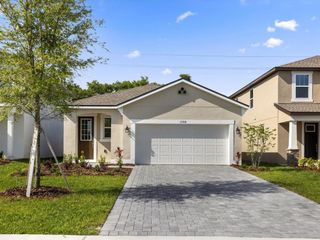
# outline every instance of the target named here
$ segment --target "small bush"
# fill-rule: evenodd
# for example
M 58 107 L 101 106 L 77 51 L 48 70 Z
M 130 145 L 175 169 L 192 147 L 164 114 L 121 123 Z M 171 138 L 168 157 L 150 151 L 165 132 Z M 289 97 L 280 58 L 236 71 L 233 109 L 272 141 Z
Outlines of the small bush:
M 101 170 L 101 168 L 99 164 L 98 164 L 94 166 L 94 170 L 98 172 L 102 171 Z
M 316 160 L 311 158 L 300 158 L 302 159 L 298 159 L 298 166 L 304 168 L 312 169 L 315 170 L 315 169 L 320 170 L 320 160 Z
M 2 159 L 4 154 L 4 152 L 2 151 L 0 151 L 0 159 Z
M 76 163 L 74 164 L 79 164 L 79 158 L 75 153 L 73 156 L 73 161 Z
M 66 167 L 67 167 L 71 166 L 73 162 L 73 158 L 72 154 L 64 154 L 63 158 L 63 162 Z
M 106 157 L 102 155 L 100 155 L 98 162 L 99 162 L 100 170 L 106 170 L 107 168 L 107 166 Z

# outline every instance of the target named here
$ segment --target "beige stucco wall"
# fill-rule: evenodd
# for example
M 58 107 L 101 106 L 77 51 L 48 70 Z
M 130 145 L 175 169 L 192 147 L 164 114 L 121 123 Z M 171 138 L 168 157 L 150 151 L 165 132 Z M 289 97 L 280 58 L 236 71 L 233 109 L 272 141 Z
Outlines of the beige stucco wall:
M 292 72 L 290 71 L 279 71 L 279 103 L 290 103 L 292 98 Z M 320 89 L 320 72 L 314 71 L 312 76 L 313 86 L 312 90 L 313 94 L 313 101 L 316 103 L 320 103 L 320 93 L 319 95 Z
M 129 119 L 164 119 L 187 120 L 236 120 L 236 126 L 241 127 L 241 116 L 244 109 L 241 107 L 205 92 L 184 83 L 181 83 L 177 85 L 158 93 L 131 104 L 123 108 L 124 118 L 124 125 L 130 125 Z M 235 135 L 235 152 L 241 152 L 241 138 Z M 128 154 L 130 152 L 130 137 L 124 137 L 124 148 Z M 186 88 L 187 94 L 178 95 L 178 90 L 182 87 Z
M 278 110 L 274 105 L 278 100 L 278 77 L 276 74 L 271 76 L 261 83 L 253 87 L 253 108 L 246 111 L 242 118 L 242 122 L 251 124 L 255 125 L 262 124 L 272 129 L 276 129 L 276 133 L 278 133 Z M 248 91 L 239 96 L 238 95 L 238 100 L 244 103 L 249 105 L 250 99 L 250 89 Z M 270 152 L 278 152 L 278 141 L 275 141 L 275 146 L 268 151 Z M 245 152 L 247 148 L 245 141 L 243 139 L 242 144 L 242 151 Z

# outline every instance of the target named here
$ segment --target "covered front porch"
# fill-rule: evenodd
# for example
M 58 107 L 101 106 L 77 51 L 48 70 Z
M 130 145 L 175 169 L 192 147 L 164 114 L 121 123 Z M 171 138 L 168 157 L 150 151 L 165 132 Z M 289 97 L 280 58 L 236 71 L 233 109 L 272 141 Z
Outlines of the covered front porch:
M 77 109 L 71 114 L 64 117 L 64 154 L 70 154 L 78 157 L 82 155 L 90 162 L 98 162 L 101 157 L 105 157 L 107 162 L 112 162 L 115 158 L 114 152 L 117 147 L 124 148 L 123 140 L 127 134 L 123 128 L 123 118 L 120 111 L 113 109 Z M 125 158 L 127 158 L 128 150 L 125 153 Z
M 297 157 L 302 158 L 304 157 L 316 159 L 320 159 L 319 138 L 319 132 L 320 120 L 314 119 L 315 120 L 309 119 L 302 119 L 300 120 L 296 119 L 288 122 L 289 127 L 288 136 L 288 149 L 287 147 L 288 154 L 295 154 Z
M 279 110 L 279 135 L 278 137 L 279 145 L 282 146 L 282 151 L 284 150 L 283 148 L 286 147 L 287 156 L 287 160 L 289 163 L 293 160 L 295 164 L 298 158 L 302 158 L 304 157 L 316 159 L 320 159 L 320 150 L 319 146 L 320 138 L 320 103 L 287 103 L 285 104 L 274 104 Z

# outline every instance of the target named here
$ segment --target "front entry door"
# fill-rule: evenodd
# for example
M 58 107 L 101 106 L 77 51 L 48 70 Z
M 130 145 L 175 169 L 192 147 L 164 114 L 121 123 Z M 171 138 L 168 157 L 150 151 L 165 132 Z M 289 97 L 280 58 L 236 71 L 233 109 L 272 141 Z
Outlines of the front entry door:
M 79 122 L 78 127 L 79 125 L 78 134 L 79 137 L 78 142 L 78 155 L 79 157 L 82 153 L 80 152 L 83 152 L 86 159 L 93 159 L 93 133 L 94 125 L 93 117 L 79 117 Z
M 305 135 L 305 157 L 310 157 L 314 159 L 318 159 L 318 123 L 305 123 L 305 129 L 304 127 Z

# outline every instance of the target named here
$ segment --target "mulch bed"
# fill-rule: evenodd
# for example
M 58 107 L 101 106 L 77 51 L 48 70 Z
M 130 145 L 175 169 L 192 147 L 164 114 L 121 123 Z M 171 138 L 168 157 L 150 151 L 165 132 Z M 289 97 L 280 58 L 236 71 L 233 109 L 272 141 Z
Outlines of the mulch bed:
M 61 196 L 66 195 L 71 193 L 68 189 L 57 187 L 53 187 L 45 186 L 47 187 L 33 188 L 31 192 L 31 197 L 34 198 L 52 198 Z M 0 193 L 0 196 L 10 197 L 17 198 L 26 198 L 26 187 L 19 187 L 15 188 L 12 188 Z
M 66 176 L 102 176 L 106 175 L 115 176 L 129 176 L 133 168 L 129 168 L 125 167 L 120 169 L 116 167 L 111 167 L 107 166 L 107 165 L 98 169 L 94 168 L 89 165 L 85 165 L 81 166 L 80 164 L 76 164 L 66 165 L 62 163 L 60 163 L 60 167 L 62 168 L 63 172 Z M 60 175 L 60 173 L 59 169 L 56 164 L 52 164 L 46 163 L 41 167 L 41 175 L 44 176 L 55 176 Z M 28 170 L 27 169 L 18 171 L 12 173 L 11 176 L 27 176 Z
M 9 162 L 11 161 L 7 160 L 0 159 L 0 165 L 3 165 L 11 163 Z

